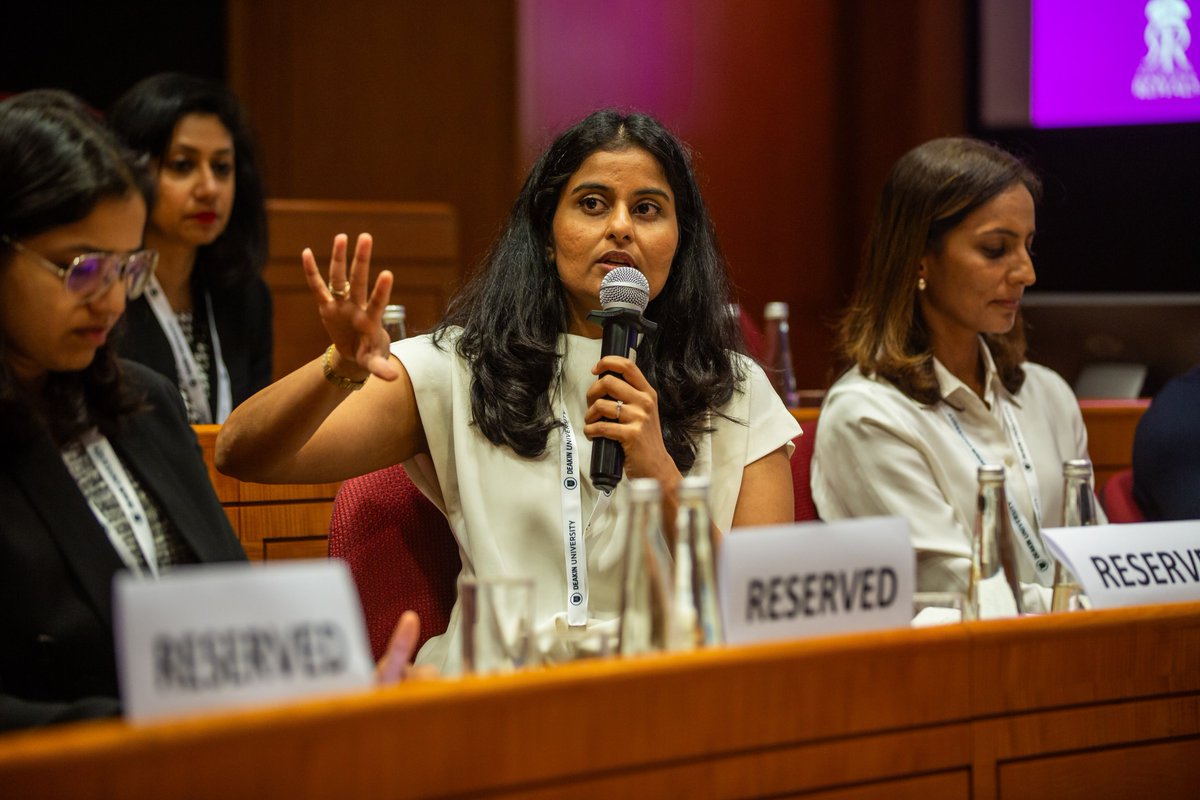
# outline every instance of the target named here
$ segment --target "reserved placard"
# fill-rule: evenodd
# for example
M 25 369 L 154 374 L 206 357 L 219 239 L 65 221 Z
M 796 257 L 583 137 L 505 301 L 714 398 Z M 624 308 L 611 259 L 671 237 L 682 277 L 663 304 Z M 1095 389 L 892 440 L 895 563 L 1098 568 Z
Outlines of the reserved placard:
M 727 643 L 735 644 L 885 628 L 908 626 L 912 617 L 915 563 L 907 521 L 896 516 L 735 529 L 723 539 L 718 561 L 718 587 Z
M 141 580 L 124 571 L 114 579 L 114 620 L 120 690 L 126 717 L 134 722 L 204 710 L 263 703 L 364 687 L 372 684 L 373 668 L 358 596 L 344 561 L 313 560 L 261 565 L 229 564 L 180 567 L 155 580 Z
M 1043 529 L 1042 534 L 1056 557 L 1065 563 L 1078 578 L 1094 609 L 1195 600 L 1200 600 L 1200 520 Z

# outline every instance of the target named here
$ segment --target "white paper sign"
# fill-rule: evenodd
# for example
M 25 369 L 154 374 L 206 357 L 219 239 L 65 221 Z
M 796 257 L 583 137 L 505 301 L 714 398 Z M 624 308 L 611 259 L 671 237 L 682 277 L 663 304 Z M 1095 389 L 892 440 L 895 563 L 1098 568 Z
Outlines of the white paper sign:
M 907 522 L 897 516 L 736 529 L 723 539 L 718 564 L 718 587 L 727 643 L 734 644 L 894 627 L 908 627 L 912 616 L 915 563 Z
M 1121 524 L 1068 528 L 1043 529 L 1043 534 L 1056 558 L 1064 561 L 1079 580 L 1094 609 L 1195 600 L 1200 600 L 1200 520 L 1188 521 Z
M 138 721 L 205 710 L 262 703 L 364 687 L 372 682 L 373 667 L 358 597 L 345 562 L 314 560 L 262 565 L 230 564 L 179 567 L 155 581 L 137 579 L 125 571 L 114 579 L 114 622 L 119 680 L 126 718 Z

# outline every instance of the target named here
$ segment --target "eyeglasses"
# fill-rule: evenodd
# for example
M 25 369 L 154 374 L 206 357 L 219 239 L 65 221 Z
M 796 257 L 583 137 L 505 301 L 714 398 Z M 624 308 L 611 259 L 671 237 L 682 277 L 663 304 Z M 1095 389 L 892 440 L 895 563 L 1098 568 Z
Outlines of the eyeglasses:
M 14 248 L 18 252 L 27 256 L 62 279 L 66 289 L 82 297 L 83 302 L 90 302 L 98 298 L 118 279 L 124 279 L 127 297 L 131 299 L 139 297 L 143 291 L 157 264 L 159 254 L 155 250 L 145 249 L 126 254 L 98 252 L 86 253 L 75 258 L 65 267 L 61 267 L 5 235 L 0 235 L 0 240 Z

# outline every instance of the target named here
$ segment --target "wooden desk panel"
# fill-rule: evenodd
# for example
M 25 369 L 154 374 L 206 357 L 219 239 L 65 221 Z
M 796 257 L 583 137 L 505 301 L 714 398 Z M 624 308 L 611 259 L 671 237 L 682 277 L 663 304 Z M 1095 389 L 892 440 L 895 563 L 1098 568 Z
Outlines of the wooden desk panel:
M 1098 797 L 1131 798 L 1153 798 L 1157 800 L 1195 800 L 1199 792 L 1196 766 L 1200 761 L 1200 738 L 1191 738 L 1186 740 L 1126 746 L 1010 762 L 999 767 L 1000 794 L 1007 797 L 1051 797 L 1057 800 L 1092 800 Z
M 217 493 L 248 557 L 255 561 L 290 558 L 320 558 L 326 556 L 330 514 L 340 483 L 280 485 L 243 482 L 217 472 L 214 462 L 215 439 L 221 427 L 216 425 L 193 426 Z
M 997 715 L 1035 709 L 1053 709 L 1120 699 L 1161 697 L 1200 692 L 1200 617 L 1191 614 L 1192 604 L 1124 608 L 1120 614 L 1083 614 L 1068 627 L 1061 625 L 1061 615 L 995 621 L 987 625 L 970 626 L 973 637 L 972 685 L 976 694 L 971 707 L 981 715 Z M 1054 679 L 1020 682 L 1014 676 L 1043 674 Z M 991 687 L 1010 686 L 1005 693 L 993 691 Z M 1039 631 L 1055 631 L 1055 635 L 1034 636 Z
M 1193 799 L 1197 796 L 1195 764 L 1200 763 L 1200 698 L 1194 696 L 1084 707 L 978 723 L 975 733 L 976 777 L 975 796 L 1086 798 L 1112 797 L 1131 798 L 1140 797 Z
M 1081 400 L 1080 405 L 1088 432 L 1089 450 L 1093 465 L 1097 490 L 1113 475 L 1131 466 L 1133 441 L 1138 422 L 1150 403 L 1149 399 L 1124 401 L 1108 400 Z
M 134 728 L 116 720 L 0 736 L 0 786 L 13 797 L 237 797 L 276 798 L 467 796 L 540 797 L 777 797 L 800 793 L 821 798 L 927 797 L 1174 796 L 1191 785 L 1200 731 L 1200 603 L 873 633 L 623 660 L 583 662 L 507 676 L 419 683 L 281 707 Z M 1059 642 L 1069 642 L 1071 656 L 1049 670 L 1043 661 Z M 1085 666 L 1092 660 L 1126 665 L 1128 674 Z M 1011 668 L 990 668 L 1002 639 Z M 1130 653 L 1158 666 L 1138 667 Z M 1075 681 L 1088 688 L 1062 690 Z

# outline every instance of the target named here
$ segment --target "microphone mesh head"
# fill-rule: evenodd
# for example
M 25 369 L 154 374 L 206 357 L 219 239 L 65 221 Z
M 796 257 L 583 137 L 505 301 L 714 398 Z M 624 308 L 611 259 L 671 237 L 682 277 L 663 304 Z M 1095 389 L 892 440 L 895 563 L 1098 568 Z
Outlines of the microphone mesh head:
M 645 276 L 636 267 L 620 266 L 611 270 L 602 280 L 599 292 L 601 307 L 606 310 L 612 307 L 634 308 L 640 313 L 646 309 L 649 301 L 649 284 Z

